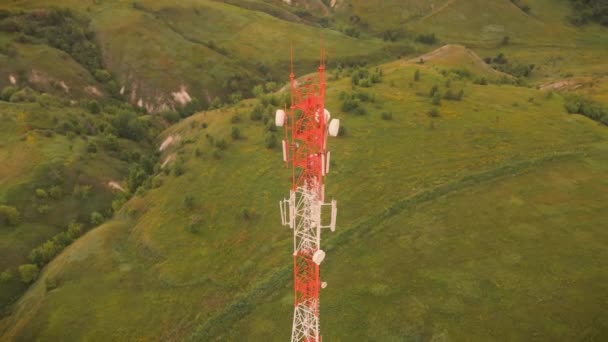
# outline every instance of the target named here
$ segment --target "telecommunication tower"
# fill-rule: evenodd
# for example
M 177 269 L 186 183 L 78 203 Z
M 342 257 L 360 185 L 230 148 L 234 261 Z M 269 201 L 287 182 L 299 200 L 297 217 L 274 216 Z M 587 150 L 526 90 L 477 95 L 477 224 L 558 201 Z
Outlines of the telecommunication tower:
M 283 159 L 292 172 L 292 185 L 289 198 L 280 201 L 281 222 L 293 230 L 294 297 L 294 311 L 291 342 L 321 342 L 319 318 L 319 293 L 321 288 L 325 288 L 328 284 L 320 280 L 320 265 L 325 257 L 325 253 L 321 248 L 321 230 L 327 228 L 335 232 L 337 208 L 335 199 L 326 204 L 324 197 L 324 178 L 330 170 L 330 154 L 326 145 L 328 135 L 337 136 L 340 123 L 338 119 L 332 119 L 324 104 L 326 87 L 324 51 L 322 51 L 317 76 L 308 78 L 300 84 L 295 78 L 293 70 L 293 52 L 291 58 L 290 88 L 291 94 L 291 105 L 283 110 L 277 110 L 275 120 L 276 126 L 285 127 L 285 138 L 282 142 Z M 331 215 L 326 222 L 322 222 L 322 211 L 330 211 Z

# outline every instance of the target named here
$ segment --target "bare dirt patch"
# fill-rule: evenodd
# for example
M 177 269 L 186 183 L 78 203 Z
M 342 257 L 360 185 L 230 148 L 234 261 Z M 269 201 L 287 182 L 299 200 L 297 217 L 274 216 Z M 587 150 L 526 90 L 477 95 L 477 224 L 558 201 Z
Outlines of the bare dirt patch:
M 122 192 L 126 192 L 126 191 L 118 182 L 114 181 L 109 181 L 107 184 L 110 188 L 114 190 L 118 190 Z
M 174 153 L 172 154 L 171 154 L 166 158 L 165 159 L 161 165 L 161 169 L 165 168 L 169 163 L 173 162 L 176 158 L 176 154 Z
M 165 150 L 175 142 L 179 141 L 181 138 L 181 136 L 177 134 L 175 135 L 171 135 L 166 138 L 161 144 L 159 147 L 159 151 L 161 151 L 161 152 Z

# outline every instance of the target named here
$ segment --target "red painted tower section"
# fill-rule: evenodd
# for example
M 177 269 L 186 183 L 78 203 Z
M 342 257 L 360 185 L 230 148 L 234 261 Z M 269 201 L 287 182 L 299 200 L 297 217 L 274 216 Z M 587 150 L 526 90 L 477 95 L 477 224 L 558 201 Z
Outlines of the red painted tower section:
M 320 265 L 326 255 L 321 249 L 321 228 L 335 229 L 336 201 L 324 204 L 324 178 L 329 170 L 329 153 L 326 149 L 328 134 L 335 136 L 340 122 L 335 119 L 329 125 L 330 113 L 325 108 L 325 69 L 324 52 L 322 52 L 317 76 L 307 78 L 300 84 L 295 78 L 292 67 L 290 78 L 291 104 L 287 111 L 277 110 L 277 126 L 285 126 L 285 139 L 283 143 L 283 159 L 292 170 L 292 185 L 289 199 L 280 202 L 283 223 L 294 230 L 294 251 L 293 255 L 294 273 L 294 317 L 291 342 L 320 341 L 319 316 L 319 294 L 322 287 L 320 276 Z M 324 226 L 321 222 L 321 210 L 323 206 L 332 206 L 331 224 Z

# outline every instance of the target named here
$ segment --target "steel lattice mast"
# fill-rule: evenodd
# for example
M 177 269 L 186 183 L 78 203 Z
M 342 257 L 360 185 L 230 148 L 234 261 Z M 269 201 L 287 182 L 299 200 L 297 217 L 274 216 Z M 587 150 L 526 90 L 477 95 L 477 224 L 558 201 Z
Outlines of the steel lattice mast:
M 325 79 L 324 53 L 322 50 L 317 79 L 308 78 L 301 86 L 295 79 L 292 64 L 290 76 L 291 104 L 289 109 L 276 111 L 276 125 L 285 127 L 285 138 L 282 142 L 284 162 L 292 168 L 292 186 L 289 198 L 280 202 L 282 223 L 293 229 L 294 237 L 294 312 L 291 342 L 321 341 L 319 321 L 319 293 L 321 288 L 327 285 L 320 280 L 320 265 L 326 254 L 321 248 L 321 230 L 326 227 L 335 230 L 337 208 L 335 199 L 328 203 L 324 203 L 324 178 L 329 170 L 330 152 L 325 148 L 328 135 L 336 136 L 339 129 L 339 120 L 334 119 L 329 122 L 330 116 L 324 105 L 326 84 Z M 328 224 L 324 225 L 321 219 L 322 208 L 326 206 L 331 207 L 331 217 Z

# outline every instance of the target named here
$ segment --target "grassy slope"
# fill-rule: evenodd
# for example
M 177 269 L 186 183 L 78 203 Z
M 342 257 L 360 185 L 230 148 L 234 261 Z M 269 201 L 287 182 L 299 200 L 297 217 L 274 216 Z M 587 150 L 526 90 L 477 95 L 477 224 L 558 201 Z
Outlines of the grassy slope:
M 186 86 L 190 94 L 204 102 L 211 102 L 216 95 L 228 95 L 224 82 L 235 76 L 247 78 L 238 85 L 248 91 L 255 82 L 259 82 L 270 75 L 275 76 L 288 66 L 289 53 L 277 53 L 279 46 L 285 47 L 293 40 L 300 70 L 312 70 L 319 50 L 319 38 L 323 36 L 332 58 L 354 60 L 364 58 L 371 60 L 394 58 L 400 48 L 394 44 L 387 44 L 377 39 L 354 39 L 339 33 L 280 19 L 259 11 L 253 11 L 216 1 L 183 1 L 178 4 L 172 1 L 158 0 L 139 1 L 141 8 L 134 8 L 132 2 L 108 1 L 96 3 L 63 0 L 57 5 L 70 7 L 91 18 L 93 26 L 98 34 L 107 66 L 116 76 L 120 84 L 124 85 L 133 103 L 140 99 L 155 106 L 173 100 L 171 92 L 179 91 L 181 85 Z M 11 6 L 18 8 L 32 9 L 47 5 L 45 1 L 21 1 Z M 269 71 L 261 72 L 258 68 L 258 63 L 263 63 Z
M 68 97 L 79 98 L 92 95 L 84 90 L 88 86 L 95 86 L 101 90 L 101 88 L 87 70 L 75 61 L 67 53 L 42 44 L 20 44 L 11 40 L 15 37 L 0 32 L 0 44 L 11 42 L 18 52 L 17 57 L 10 57 L 0 54 L 0 89 L 11 84 L 9 76 L 13 76 L 19 84 L 29 84 L 36 89 L 42 91 Z M 63 82 L 68 88 L 67 90 L 60 86 L 53 86 L 53 82 Z M 34 79 L 34 75 L 39 76 Z
M 442 335 L 463 339 L 463 334 L 476 334 L 475 339 L 486 340 L 507 330 L 516 339 L 536 332 L 543 337 L 570 336 L 588 328 L 590 335 L 604 329 L 598 305 L 605 290 L 589 291 L 594 282 L 605 283 L 608 275 L 598 270 L 605 261 L 606 235 L 597 228 L 602 220 L 608 186 L 602 176 L 606 169 L 608 131 L 585 117 L 565 115 L 560 95 L 548 99 L 542 91 L 508 86 L 481 86 L 453 79 L 452 89 L 465 88 L 465 101 L 443 103 L 441 119 L 431 119 L 425 114 L 432 106 L 428 97 L 414 95 L 446 81 L 430 62 L 422 66 L 396 62 L 384 66 L 385 81 L 370 90 L 379 98 L 376 104 L 367 104 L 370 114 L 357 118 L 339 112 L 338 92 L 350 89 L 350 78 L 329 83 L 328 106 L 346 124 L 348 136 L 330 141 L 334 163 L 326 192 L 339 200 L 339 232 L 325 234 L 329 256 L 323 272 L 330 285 L 324 298 L 323 322 L 327 339 Z M 80 339 L 181 339 L 188 336 L 262 340 L 285 339 L 289 333 L 291 292 L 288 264 L 291 235 L 278 225 L 276 203 L 288 187 L 287 171 L 281 171 L 280 152 L 263 148 L 262 126 L 246 119 L 251 103 L 246 101 L 238 107 L 196 115 L 168 131 L 195 141 L 172 150 L 185 160 L 185 174 L 179 177 L 161 175 L 162 186 L 130 201 L 119 219 L 90 233 L 53 262 L 0 328 L 5 338 Z M 205 135 L 229 138 L 231 116 L 236 109 L 245 120 L 238 125 L 247 140 L 230 143 L 221 161 L 213 160 Z M 585 309 L 588 316 L 572 317 L 570 305 L 542 304 L 549 294 Z M 575 268 L 579 276 L 567 286 L 560 283 L 581 258 L 589 262 Z M 194 234 L 185 229 L 194 215 L 202 218 L 201 232 Z M 242 208 L 254 209 L 257 214 L 251 221 L 242 219 Z M 184 207 L 184 195 L 193 195 L 196 204 L 190 211 Z M 46 293 L 44 284 L 47 277 L 57 281 L 58 287 Z M 598 255 L 579 247 L 586 241 L 594 241 Z M 535 271 L 550 259 L 556 261 L 546 274 Z M 477 201 L 478 212 L 460 216 L 454 215 L 471 209 L 471 201 Z M 394 121 L 380 120 L 380 111 L 393 111 Z M 415 68 L 422 68 L 422 82 L 411 82 Z M 494 330 L 480 330 L 475 327 L 485 319 Z M 226 306 L 241 295 L 245 300 L 241 306 Z M 531 288 L 531 284 L 542 284 L 547 291 Z M 529 306 L 530 296 L 541 303 Z M 519 324 L 519 316 L 525 315 L 526 325 Z M 193 156 L 196 148 L 203 152 L 201 157 Z M 199 125 L 204 121 L 210 125 L 206 130 Z M 259 307 L 248 315 L 251 304 Z M 558 324 L 546 317 L 559 317 Z M 513 189 L 503 198 L 506 188 Z
M 96 211 L 103 213 L 107 210 L 114 195 L 107 185 L 110 180 L 122 181 L 128 166 L 113 154 L 106 153 L 98 137 L 77 136 L 72 139 L 56 133 L 46 136 L 60 123 L 78 115 L 79 120 L 86 119 L 96 122 L 97 118 L 90 114 L 84 114 L 81 109 L 54 105 L 49 108 L 42 108 L 38 104 L 18 103 L 14 104 L 0 101 L 0 203 L 17 207 L 21 214 L 22 223 L 15 227 L 0 225 L 0 271 L 10 269 L 14 276 L 13 280 L 8 283 L 0 283 L 0 307 L 4 308 L 24 286 L 19 280 L 16 270 L 19 265 L 29 262 L 27 257 L 31 250 L 61 231 L 65 230 L 66 225 L 73 220 L 77 220 L 88 225 L 91 212 Z M 35 190 L 40 187 L 48 192 L 51 185 L 60 185 L 64 195 L 59 199 L 36 199 Z M 78 184 L 92 186 L 91 195 L 85 200 L 72 196 L 73 187 Z M 86 146 L 90 141 L 98 145 L 98 152 L 94 154 L 86 152 Z M 60 170 L 62 181 L 56 181 L 51 178 L 51 170 Z M 50 209 L 47 214 L 39 214 L 36 208 L 40 205 L 49 205 Z

